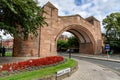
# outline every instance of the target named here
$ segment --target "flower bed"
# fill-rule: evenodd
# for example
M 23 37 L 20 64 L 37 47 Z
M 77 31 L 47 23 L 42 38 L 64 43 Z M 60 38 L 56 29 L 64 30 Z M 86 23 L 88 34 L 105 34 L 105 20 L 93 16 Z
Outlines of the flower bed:
M 1 74 L 3 72 L 9 72 L 7 73 L 12 72 L 24 70 L 31 69 L 34 67 L 35 68 L 39 68 L 43 66 L 46 66 L 54 64 L 59 63 L 65 60 L 64 59 L 64 58 L 60 56 L 50 56 L 50 57 L 35 59 L 30 59 L 28 60 L 15 63 L 8 64 L 4 64 L 0 66 L 0 70 Z

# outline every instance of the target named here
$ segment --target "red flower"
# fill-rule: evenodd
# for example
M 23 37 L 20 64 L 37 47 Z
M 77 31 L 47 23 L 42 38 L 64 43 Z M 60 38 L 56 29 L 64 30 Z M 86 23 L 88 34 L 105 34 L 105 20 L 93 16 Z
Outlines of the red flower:
M 28 67 L 33 67 L 34 66 L 39 67 L 43 65 L 47 65 L 54 64 L 60 62 L 64 60 L 64 58 L 60 56 L 51 56 L 49 57 L 36 59 L 32 59 L 24 61 L 23 61 L 16 63 L 8 64 L 4 64 L 0 66 L 0 71 L 9 71 L 13 70 L 13 71 L 17 70 L 26 69 Z

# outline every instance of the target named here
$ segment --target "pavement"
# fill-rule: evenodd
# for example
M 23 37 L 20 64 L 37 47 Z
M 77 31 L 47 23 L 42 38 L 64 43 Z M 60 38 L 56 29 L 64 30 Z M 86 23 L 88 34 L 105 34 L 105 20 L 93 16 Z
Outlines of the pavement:
M 68 77 L 62 80 L 120 80 L 120 72 L 119 74 L 115 72 L 109 68 L 105 67 L 103 67 L 99 65 L 85 61 L 76 59 L 74 60 L 78 61 L 78 70 L 69 77 Z M 120 62 L 120 55 L 115 55 L 109 56 L 109 59 L 107 55 L 95 55 L 81 54 L 74 54 L 74 56 L 78 56 L 83 57 L 96 59 L 105 60 L 113 61 Z M 69 54 L 65 54 L 63 55 L 67 55 Z
M 16 62 L 22 61 L 30 59 L 35 59 L 40 57 L 0 57 L 0 65 L 3 64 Z
M 103 54 L 99 55 L 95 55 L 83 54 L 73 54 L 74 56 L 78 56 L 83 57 L 95 59 L 104 60 L 111 61 L 120 62 L 120 54 L 109 55 Z M 67 53 L 67 55 L 68 55 L 68 54 Z
M 78 60 L 77 59 L 78 63 L 78 70 L 69 77 L 68 77 L 62 80 L 120 80 L 120 76 L 111 70 L 107 68 L 104 68 L 100 66 L 86 61 Z

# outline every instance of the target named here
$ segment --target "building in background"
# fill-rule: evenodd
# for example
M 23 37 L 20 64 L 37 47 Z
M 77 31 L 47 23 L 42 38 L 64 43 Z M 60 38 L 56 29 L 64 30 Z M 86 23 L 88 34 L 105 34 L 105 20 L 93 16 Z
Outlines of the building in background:
M 68 36 L 66 35 L 61 35 L 58 40 L 63 40 L 68 41 Z
M 2 40 L 2 46 L 4 46 L 6 48 L 13 48 L 13 38 L 9 38 L 11 39 Z

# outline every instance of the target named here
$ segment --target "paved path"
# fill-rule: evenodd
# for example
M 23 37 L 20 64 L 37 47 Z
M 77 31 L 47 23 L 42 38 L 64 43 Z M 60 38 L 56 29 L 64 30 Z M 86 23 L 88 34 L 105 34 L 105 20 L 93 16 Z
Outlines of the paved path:
M 120 76 L 113 72 L 109 69 L 101 67 L 95 64 L 81 60 L 77 60 L 78 62 L 78 67 L 79 67 L 77 71 L 71 75 L 71 76 L 64 79 L 62 80 L 120 80 Z
M 103 60 L 115 61 L 120 62 L 120 54 L 118 55 L 109 55 L 109 57 L 105 54 L 99 55 L 95 55 L 83 54 L 73 54 L 71 55 L 83 57 L 98 59 Z
M 106 54 L 98 55 L 92 55 L 86 54 L 76 53 L 72 53 L 71 56 L 72 58 L 72 55 L 82 57 L 91 58 L 95 59 L 106 60 L 113 61 L 120 62 L 120 54 L 118 55 L 109 55 L 109 59 L 108 56 Z M 66 56 L 70 55 L 67 53 L 57 53 L 60 55 L 68 55 Z
M 29 59 L 35 59 L 40 57 L 0 57 L 0 66 L 1 64 L 10 63 L 22 61 Z

